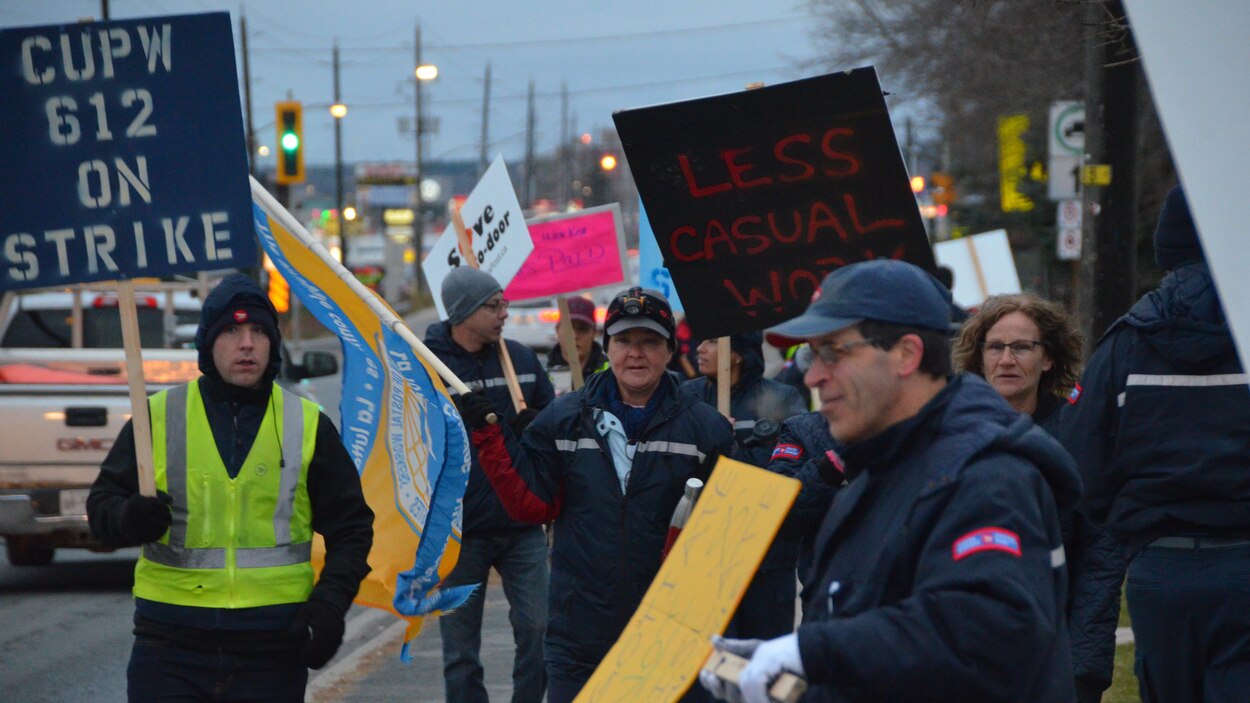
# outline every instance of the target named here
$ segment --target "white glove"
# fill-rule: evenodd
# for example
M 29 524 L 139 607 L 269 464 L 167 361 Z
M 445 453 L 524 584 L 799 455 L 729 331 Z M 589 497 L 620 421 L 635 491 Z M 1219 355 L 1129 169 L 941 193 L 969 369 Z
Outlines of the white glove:
M 737 688 L 727 684 L 708 669 L 701 669 L 699 676 L 699 682 L 714 698 L 732 703 L 743 703 L 743 699 Z M 763 640 L 758 639 L 744 640 L 723 638 L 714 634 L 712 638 L 713 647 L 749 659 Z
M 756 648 L 748 664 L 739 675 L 739 684 L 744 700 L 748 703 L 770 703 L 767 687 L 785 670 L 802 677 L 806 674 L 803 667 L 796 632 L 785 636 L 765 641 Z

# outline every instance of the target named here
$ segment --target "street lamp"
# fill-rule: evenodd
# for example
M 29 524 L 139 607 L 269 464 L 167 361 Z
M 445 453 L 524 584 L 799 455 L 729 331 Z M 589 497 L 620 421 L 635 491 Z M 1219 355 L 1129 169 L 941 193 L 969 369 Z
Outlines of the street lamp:
M 342 153 L 341 144 L 341 127 L 342 119 L 347 113 L 347 106 L 341 101 L 340 92 L 339 49 L 336 38 L 333 50 L 333 79 L 334 101 L 330 108 L 330 113 L 334 118 L 335 140 L 335 172 L 336 214 L 340 244 L 341 260 L 344 266 L 348 266 L 348 253 L 349 249 L 343 211 L 344 206 Z
M 419 293 L 427 287 L 423 270 L 419 262 L 423 250 L 424 220 L 422 187 L 423 175 L 423 137 L 424 131 L 422 101 L 422 82 L 433 80 L 439 75 L 437 65 L 423 63 L 421 57 L 421 32 L 419 23 L 415 29 L 414 59 L 415 109 L 415 163 L 414 204 L 415 222 L 413 228 L 415 252 L 418 260 L 416 267 L 416 288 Z

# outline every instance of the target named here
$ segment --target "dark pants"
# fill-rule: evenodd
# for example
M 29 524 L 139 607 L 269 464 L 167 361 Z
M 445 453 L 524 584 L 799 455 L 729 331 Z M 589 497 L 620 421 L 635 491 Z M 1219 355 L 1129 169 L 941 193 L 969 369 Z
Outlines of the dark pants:
M 536 526 L 498 536 L 472 536 L 464 538 L 456 565 L 446 580 L 445 587 L 477 583 L 481 585 L 459 609 L 439 617 L 440 634 L 442 639 L 445 697 L 449 703 L 488 703 L 480 657 L 481 631 L 487 577 L 492 566 L 499 572 L 509 607 L 509 615 L 516 647 L 513 672 L 513 703 L 540 703 L 546 685 L 543 661 L 543 641 L 547 619 L 548 562 L 546 537 L 543 528 Z
M 128 699 L 131 703 L 213 701 L 248 701 L 282 703 L 303 703 L 308 672 L 300 661 L 298 651 L 237 654 L 195 650 L 179 647 L 165 641 L 140 635 L 136 639 L 127 671 Z
M 1136 668 L 1143 703 L 1232 703 L 1250 700 L 1250 545 L 1194 549 L 1146 547 L 1129 563 L 1126 593 L 1136 646 Z
M 733 618 L 725 631 L 725 636 L 738 639 L 773 639 L 795 631 L 795 611 L 797 584 L 795 569 L 762 569 L 757 572 L 743 597 Z

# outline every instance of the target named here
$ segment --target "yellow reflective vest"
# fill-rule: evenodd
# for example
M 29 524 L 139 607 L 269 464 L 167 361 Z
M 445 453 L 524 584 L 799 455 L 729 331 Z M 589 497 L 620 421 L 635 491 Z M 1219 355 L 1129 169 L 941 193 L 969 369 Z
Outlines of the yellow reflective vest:
M 319 410 L 316 405 L 274 384 L 269 405 L 254 442 L 237 476 L 231 479 L 217 449 L 197 381 L 153 395 L 149 400 L 156 487 L 172 496 L 172 525 L 158 541 L 145 544 L 136 566 L 134 596 L 173 605 L 221 608 L 246 608 L 307 601 L 313 585 L 311 508 L 307 490 L 307 472 L 314 451 Z

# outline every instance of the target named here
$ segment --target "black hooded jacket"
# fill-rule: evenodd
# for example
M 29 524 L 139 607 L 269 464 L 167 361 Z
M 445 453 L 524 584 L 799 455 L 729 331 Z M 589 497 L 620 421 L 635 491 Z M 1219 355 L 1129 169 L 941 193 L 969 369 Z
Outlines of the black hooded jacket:
M 730 388 L 730 415 L 734 420 L 735 439 L 739 447 L 734 458 L 765 469 L 771 460 L 772 451 L 785 420 L 806 411 L 806 406 L 801 395 L 788 385 L 763 377 L 764 363 L 759 342 L 753 344 L 735 345 L 734 350 L 744 359 L 738 382 Z M 680 391 L 716 408 L 717 404 L 717 380 L 709 377 L 700 377 L 683 382 Z
M 307 484 L 313 515 L 312 528 L 326 539 L 325 565 L 309 598 L 323 601 L 345 614 L 369 569 L 366 561 L 372 542 L 373 513 L 364 500 L 358 473 L 331 420 L 323 412 L 319 417 L 313 456 L 308 471 Z M 269 362 L 258 389 L 248 389 L 225 383 L 213 363 L 211 345 L 205 334 L 208 327 L 229 308 L 246 301 L 272 307 L 257 284 L 243 276 L 229 276 L 205 299 L 196 338 L 202 375 L 197 381 L 219 453 L 231 476 L 236 476 L 254 441 L 271 399 L 271 392 L 281 364 L 279 331 L 264 326 L 271 342 Z M 294 646 L 286 629 L 301 604 L 239 609 L 183 607 L 136 599 L 136 633 L 157 636 L 198 648 L 210 643 L 229 651 L 250 651 Z M 88 515 L 93 534 L 111 547 L 130 547 L 120 528 L 121 509 L 128 497 L 138 491 L 133 425 L 127 421 L 106 458 L 88 499 Z
M 1086 485 L 1089 514 L 1096 521 L 1103 522 L 1130 555 L 1156 537 L 1174 535 L 1250 536 L 1250 394 L 1209 268 L 1203 261 L 1180 265 L 1108 330 L 1089 361 L 1072 404 L 1061 411 L 1060 437 L 1075 458 Z

